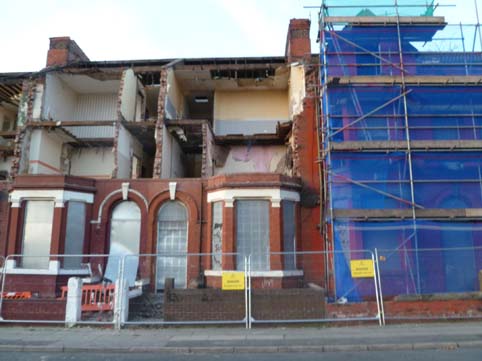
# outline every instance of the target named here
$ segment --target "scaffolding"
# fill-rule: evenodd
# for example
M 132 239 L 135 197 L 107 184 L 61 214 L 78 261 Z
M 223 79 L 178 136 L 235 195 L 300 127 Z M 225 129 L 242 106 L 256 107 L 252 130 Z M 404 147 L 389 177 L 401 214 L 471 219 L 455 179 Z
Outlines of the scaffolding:
M 322 0 L 319 19 L 320 65 L 320 105 L 318 129 L 320 139 L 319 160 L 322 169 L 323 231 L 327 250 L 344 251 L 356 249 L 372 249 L 393 250 L 389 257 L 397 256 L 392 272 L 408 279 L 393 290 L 393 294 L 430 292 L 428 273 L 436 269 L 445 274 L 441 291 L 452 292 L 462 283 L 467 291 L 478 290 L 477 273 L 482 267 L 482 252 L 454 256 L 454 249 L 469 249 L 482 246 L 482 39 L 476 1 L 477 22 L 471 25 L 451 24 L 435 13 L 450 9 L 454 5 L 440 5 L 431 0 Z M 348 287 L 344 281 L 348 260 L 331 259 L 327 283 L 333 286 L 335 297 Z M 453 249 L 428 260 L 421 257 L 421 252 L 428 249 Z

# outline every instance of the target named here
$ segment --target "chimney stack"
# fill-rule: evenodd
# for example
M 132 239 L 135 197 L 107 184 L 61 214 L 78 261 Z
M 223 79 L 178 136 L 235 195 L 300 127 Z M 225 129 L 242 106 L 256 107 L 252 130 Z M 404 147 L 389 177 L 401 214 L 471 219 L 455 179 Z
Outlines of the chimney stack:
M 286 56 L 287 63 L 290 63 L 298 61 L 309 61 L 311 57 L 310 27 L 310 20 L 306 19 L 291 19 L 290 22 L 288 31 L 285 56 Z
M 73 63 L 83 61 L 89 61 L 89 59 L 84 53 L 81 48 L 77 45 L 75 41 L 70 39 L 70 37 L 54 37 L 50 39 L 50 45 L 47 56 L 47 67 L 58 66 L 64 66 Z

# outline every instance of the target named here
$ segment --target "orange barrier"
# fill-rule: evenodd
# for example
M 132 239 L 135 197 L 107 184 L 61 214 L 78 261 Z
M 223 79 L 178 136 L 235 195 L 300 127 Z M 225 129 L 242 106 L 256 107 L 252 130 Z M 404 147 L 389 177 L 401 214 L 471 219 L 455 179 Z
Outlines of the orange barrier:
M 110 284 L 106 286 L 101 284 L 96 285 L 84 285 L 82 288 L 81 309 L 83 312 L 102 311 L 109 311 L 113 310 L 115 288 L 115 284 Z M 61 299 L 65 299 L 67 295 L 68 289 L 67 285 L 60 288 L 62 292 Z
M 30 299 L 32 296 L 31 292 L 3 292 L 2 295 L 3 299 L 10 299 L 14 300 L 23 299 Z

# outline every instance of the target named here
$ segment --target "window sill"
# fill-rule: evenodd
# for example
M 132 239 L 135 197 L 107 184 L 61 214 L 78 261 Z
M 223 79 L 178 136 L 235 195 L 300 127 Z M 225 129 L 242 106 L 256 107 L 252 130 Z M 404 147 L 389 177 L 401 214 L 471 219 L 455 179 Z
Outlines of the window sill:
M 302 270 L 274 270 L 270 271 L 251 271 L 251 277 L 270 277 L 274 278 L 291 277 L 298 277 L 304 274 Z M 204 273 L 205 276 L 210 276 L 221 277 L 223 272 L 235 272 L 238 270 L 205 270 Z M 243 272 L 242 270 L 238 272 Z
M 8 268 L 4 271 L 9 275 L 13 274 L 24 275 L 53 275 L 55 276 L 60 275 L 83 276 L 88 276 L 90 275 L 88 270 L 80 269 L 62 269 L 58 270 L 42 269 L 17 268 L 16 268 Z
M 7 260 L 5 270 L 4 270 L 6 274 L 29 275 L 44 275 L 55 276 L 60 275 L 83 276 L 89 276 L 90 274 L 88 269 L 61 269 L 58 261 L 49 261 L 49 268 L 39 269 L 25 268 L 17 267 L 16 260 Z

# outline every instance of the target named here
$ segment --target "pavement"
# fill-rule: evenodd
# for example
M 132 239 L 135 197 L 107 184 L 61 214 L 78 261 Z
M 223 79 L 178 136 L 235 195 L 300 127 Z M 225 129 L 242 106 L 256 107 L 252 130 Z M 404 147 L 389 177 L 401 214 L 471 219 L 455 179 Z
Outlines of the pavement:
M 37 352 L 86 352 L 145 353 L 162 352 L 185 353 L 249 353 L 324 352 L 392 351 L 407 350 L 429 350 L 438 349 L 451 350 L 461 348 L 476 348 L 482 350 L 482 322 L 454 322 L 444 323 L 389 325 L 382 327 L 372 325 L 336 327 L 282 327 L 272 328 L 260 327 L 247 330 L 241 327 L 153 328 L 131 328 L 116 330 L 97 327 L 77 327 L 73 328 L 51 327 L 40 327 L 0 325 L 0 352 L 14 351 Z

